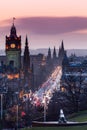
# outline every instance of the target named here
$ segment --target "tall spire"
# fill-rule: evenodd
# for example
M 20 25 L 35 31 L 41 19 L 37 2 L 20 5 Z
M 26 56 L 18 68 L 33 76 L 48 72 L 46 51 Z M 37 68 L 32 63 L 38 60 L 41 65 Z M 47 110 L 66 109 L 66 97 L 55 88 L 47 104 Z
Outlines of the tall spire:
M 13 24 L 14 26 L 15 17 L 13 17 Z
M 64 44 L 62 39 L 61 48 L 63 52 L 64 50 Z
M 62 39 L 61 46 L 59 49 L 59 51 L 58 56 L 61 57 L 62 56 L 63 57 L 65 52 L 64 48 L 64 44 Z
M 28 39 L 26 34 L 26 38 L 25 45 L 28 46 Z
M 58 54 L 60 64 L 62 64 L 65 54 L 64 45 L 63 41 L 62 39 L 61 46 L 59 49 L 59 56 Z
M 58 57 L 59 57 L 61 52 L 61 48 L 59 46 Z
M 30 57 L 28 45 L 28 39 L 26 35 L 25 45 L 24 56 L 23 65 L 24 69 L 28 70 L 30 67 Z
M 10 32 L 10 36 L 13 37 L 17 37 L 16 33 L 16 29 L 14 25 L 14 22 L 15 18 L 13 18 L 13 22 Z
M 51 50 L 49 46 L 47 58 L 49 61 L 51 58 Z
M 54 45 L 53 55 L 53 59 L 57 58 L 56 57 L 56 50 Z

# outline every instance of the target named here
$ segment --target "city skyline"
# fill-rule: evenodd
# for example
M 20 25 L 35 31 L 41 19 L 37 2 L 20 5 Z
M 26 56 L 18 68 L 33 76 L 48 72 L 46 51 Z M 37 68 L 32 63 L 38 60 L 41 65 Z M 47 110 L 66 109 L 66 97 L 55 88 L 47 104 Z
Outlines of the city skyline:
M 29 45 L 31 49 L 44 48 L 50 48 L 48 47 L 54 48 L 55 45 L 58 49 L 61 44 L 62 40 L 64 40 L 64 44 L 66 49 L 86 49 L 87 47 L 87 18 L 86 7 L 87 1 L 85 0 L 79 0 L 75 1 L 69 0 L 60 0 L 62 1 L 54 0 L 47 0 L 49 1 L 43 0 L 35 0 L 37 1 L 31 0 L 18 0 L 20 1 L 14 0 L 16 1 L 8 0 L 9 1 L 2 0 L 0 4 L 1 19 L 0 22 L 0 48 L 3 49 L 5 48 L 5 36 L 10 34 L 10 29 L 12 25 L 12 18 L 14 17 L 16 18 L 15 23 L 16 28 L 17 30 L 17 34 L 22 36 L 22 48 L 24 48 L 25 38 L 27 34 L 28 38 Z

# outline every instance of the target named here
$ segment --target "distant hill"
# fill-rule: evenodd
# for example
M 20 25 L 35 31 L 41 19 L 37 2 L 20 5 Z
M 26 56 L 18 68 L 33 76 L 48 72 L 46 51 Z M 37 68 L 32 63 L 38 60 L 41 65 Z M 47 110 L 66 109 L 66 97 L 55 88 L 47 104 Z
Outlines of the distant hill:
M 75 54 L 77 56 L 87 56 L 87 49 L 68 49 L 67 51 L 67 55 L 70 56 L 71 54 Z
M 75 53 L 77 57 L 78 56 L 87 56 L 87 49 L 68 49 L 67 51 L 67 55 L 70 56 L 70 55 Z M 30 54 L 32 55 L 36 55 L 40 53 L 45 54 L 43 55 L 47 55 L 48 51 L 48 48 L 41 48 L 37 49 L 34 49 L 36 50 L 30 49 Z M 5 53 L 4 49 L 1 49 L 0 51 L 0 55 L 5 55 Z M 58 56 L 58 49 L 56 49 L 56 52 Z M 24 49 L 22 49 L 22 54 L 23 56 Z M 53 49 L 51 51 L 53 54 Z

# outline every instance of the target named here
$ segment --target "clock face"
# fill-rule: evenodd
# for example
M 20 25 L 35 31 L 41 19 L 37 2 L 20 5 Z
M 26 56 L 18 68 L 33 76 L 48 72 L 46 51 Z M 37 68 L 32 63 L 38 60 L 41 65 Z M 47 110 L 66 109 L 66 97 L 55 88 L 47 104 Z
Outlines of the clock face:
M 15 44 L 13 42 L 11 45 L 11 48 L 15 48 Z

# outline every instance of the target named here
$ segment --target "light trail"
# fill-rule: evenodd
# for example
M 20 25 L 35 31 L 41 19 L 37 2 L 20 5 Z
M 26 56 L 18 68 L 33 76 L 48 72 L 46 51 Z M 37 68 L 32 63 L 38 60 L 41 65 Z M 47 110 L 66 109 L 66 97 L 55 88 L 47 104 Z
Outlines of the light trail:
M 38 90 L 38 91 L 35 92 L 33 96 L 33 104 L 35 104 L 37 106 L 41 105 L 42 107 L 44 104 L 44 94 L 45 96 L 47 101 L 47 105 L 49 103 L 51 98 L 52 98 L 54 92 L 60 90 L 60 81 L 62 73 L 62 69 L 61 66 L 57 66 L 53 72 L 49 77 L 47 81 L 42 84 Z
M 49 76 L 48 80 L 41 85 L 38 90 L 33 93 L 30 91 L 30 93 L 26 94 L 24 94 L 26 98 L 22 99 L 25 101 L 28 101 L 26 100 L 30 99 L 31 103 L 36 106 L 38 107 L 39 106 L 44 106 L 44 95 L 46 97 L 46 101 L 47 105 L 49 104 L 50 100 L 55 92 L 56 91 L 60 90 L 60 81 L 62 74 L 62 70 L 61 66 L 57 66 L 50 76 Z

